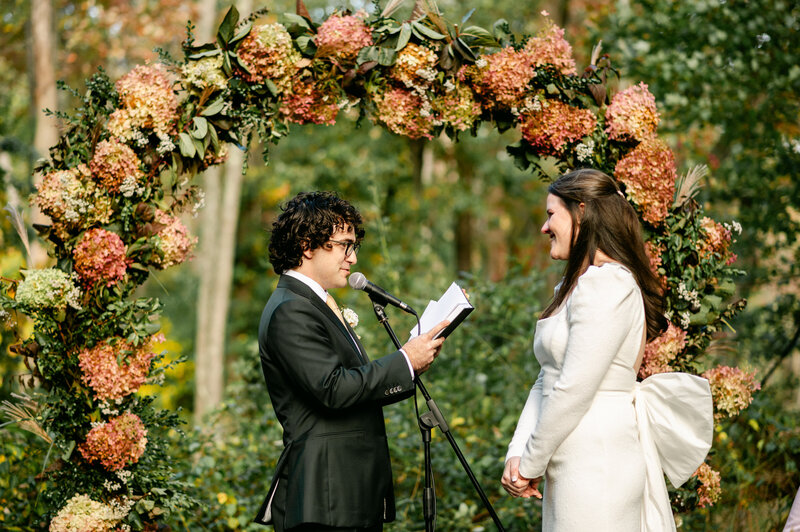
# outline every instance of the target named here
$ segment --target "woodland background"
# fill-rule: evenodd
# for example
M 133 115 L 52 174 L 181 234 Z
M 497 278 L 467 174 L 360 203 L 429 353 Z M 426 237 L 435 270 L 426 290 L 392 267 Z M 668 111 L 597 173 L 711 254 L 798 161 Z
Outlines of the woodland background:
M 524 531 L 539 520 L 537 501 L 511 501 L 498 485 L 505 448 L 538 368 L 530 351 L 533 325 L 560 271 L 549 261 L 547 240 L 540 235 L 546 184 L 517 169 L 504 147 L 517 140 L 515 131 L 499 134 L 487 127 L 454 143 L 443 137 L 429 141 L 409 141 L 365 122 L 358 128 L 353 117 L 334 126 L 296 126 L 263 163 L 258 146 L 252 146 L 247 174 L 241 175 L 241 156 L 202 176 L 206 207 L 186 222 L 201 241 L 193 262 L 154 276 L 142 290 L 164 302 L 168 359 L 187 358 L 171 372 L 164 386 L 149 388 L 164 408 L 181 409 L 186 434 L 174 433 L 173 464 L 200 505 L 169 520 L 172 527 L 191 530 L 260 530 L 250 522 L 264 495 L 280 446 L 280 429 L 271 410 L 257 359 L 256 332 L 259 313 L 278 280 L 267 260 L 268 230 L 280 204 L 301 190 L 334 189 L 361 208 L 368 230 L 356 269 L 419 309 L 457 278 L 468 288 L 477 310 L 449 341 L 426 381 L 468 460 L 508 528 Z M 663 113 L 660 129 L 675 150 L 681 172 L 698 163 L 712 169 L 698 198 L 718 221 L 738 221 L 744 227 L 734 250 L 746 275 L 739 279 L 738 295 L 749 303 L 731 325 L 735 331 L 713 342 L 713 360 L 756 370 L 762 387 L 749 409 L 723 425 L 715 437 L 716 467 L 722 473 L 723 498 L 715 505 L 682 517 L 684 530 L 780 530 L 798 486 L 800 376 L 800 243 L 800 65 L 800 8 L 790 1 L 654 1 L 563 0 L 559 2 L 438 1 L 443 13 L 458 18 L 475 8 L 470 22 L 485 27 L 504 17 L 516 34 L 534 33 L 543 8 L 565 29 L 581 67 L 599 39 L 621 75 L 619 85 L 647 82 Z M 230 3 L 207 1 L 1 0 L 0 15 L 0 177 L 3 181 L 0 203 L 20 206 L 29 222 L 37 221 L 25 200 L 33 190 L 32 168 L 58 138 L 57 123 L 40 109 L 69 110 L 76 104 L 69 92 L 55 90 L 58 79 L 81 92 L 84 80 L 102 66 L 113 80 L 144 61 L 156 59 L 155 46 L 178 55 L 188 19 L 195 23 L 198 42 L 208 41 Z M 48 450 L 42 441 L 12 425 L 0 430 L 0 528 L 37 529 L 40 515 L 36 480 Z M 400 516 L 387 530 L 420 530 L 421 525 L 421 452 L 412 402 L 386 408 Z M 493 526 L 445 439 L 435 433 L 433 449 L 441 530 L 490 530 Z M 373 358 L 391 350 L 364 294 L 342 289 L 336 298 L 361 316 L 358 331 Z M 0 329 L 0 401 L 19 391 L 27 368 L 6 348 L 16 340 L 7 322 Z M 0 276 L 18 271 L 25 259 L 8 217 L 0 217 Z M 336 9 L 373 9 L 369 2 L 307 0 L 312 17 L 320 19 Z M 294 2 L 239 3 L 242 14 L 266 6 L 275 17 L 294 10 Z M 412 328 L 408 317 L 389 310 L 398 333 Z

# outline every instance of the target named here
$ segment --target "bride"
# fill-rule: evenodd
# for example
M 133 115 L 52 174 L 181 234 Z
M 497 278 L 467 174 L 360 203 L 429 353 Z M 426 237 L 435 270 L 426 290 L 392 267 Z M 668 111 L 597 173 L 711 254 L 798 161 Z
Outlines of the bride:
M 637 384 L 636 376 L 643 357 L 645 343 L 659 335 L 666 328 L 661 287 L 645 253 L 638 217 L 613 178 L 597 170 L 583 168 L 564 175 L 550 185 L 547 200 L 547 219 L 541 230 L 551 238 L 550 258 L 566 261 L 564 276 L 536 326 L 533 349 L 541 369 L 522 412 L 509 448 L 501 484 L 513 497 L 542 497 L 539 486 L 544 477 L 543 530 L 549 532 L 675 530 L 664 478 L 665 472 L 674 486 L 682 485 L 703 461 L 712 441 L 713 419 L 710 391 L 706 379 L 682 373 L 662 373 Z

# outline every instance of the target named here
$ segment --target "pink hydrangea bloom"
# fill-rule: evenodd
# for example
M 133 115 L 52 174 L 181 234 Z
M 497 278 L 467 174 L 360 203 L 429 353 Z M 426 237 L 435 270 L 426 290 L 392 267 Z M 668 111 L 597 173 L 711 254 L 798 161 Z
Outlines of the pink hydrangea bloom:
M 414 139 L 424 138 L 432 139 L 433 121 L 431 111 L 423 112 L 425 102 L 419 95 L 409 90 L 400 88 L 392 88 L 380 94 L 373 95 L 373 100 L 376 106 L 378 120 L 383 123 L 394 133 Z
M 721 224 L 708 217 L 703 217 L 700 222 L 701 227 L 705 233 L 705 237 L 698 245 L 698 251 L 701 258 L 707 258 L 714 256 L 726 260 L 727 265 L 731 263 L 735 260 L 735 256 L 730 253 L 730 245 L 732 241 L 732 235 L 731 231 Z
M 517 51 L 512 47 L 507 47 L 496 53 L 483 56 L 474 64 L 462 67 L 459 72 L 459 80 L 469 83 L 486 109 L 501 108 L 511 109 L 519 106 L 535 73 L 531 55 L 524 51 Z
M 179 264 L 183 262 L 189 258 L 193 247 L 197 241 L 196 237 L 190 237 L 187 229 L 180 219 L 157 209 L 155 213 L 155 222 L 163 226 L 156 235 L 155 242 L 155 246 L 162 253 L 155 261 L 160 269 L 165 269 L 171 266 Z
M 713 470 L 708 464 L 704 463 L 695 471 L 694 476 L 697 476 L 701 484 L 697 489 L 697 492 L 699 497 L 698 506 L 702 508 L 712 505 L 719 500 L 721 494 L 720 479 L 720 472 Z
M 521 126 L 523 138 L 540 153 L 550 155 L 559 155 L 563 154 L 568 144 L 578 141 L 582 138 L 591 134 L 597 123 L 595 115 L 589 110 L 570 106 L 558 100 L 552 99 L 540 105 L 539 110 L 530 111 L 521 117 Z
M 715 415 L 716 420 L 734 416 L 749 405 L 752 401 L 754 392 L 760 389 L 760 383 L 755 380 L 755 371 L 748 373 L 736 367 L 719 366 L 703 373 L 702 376 L 709 380 L 714 401 Z
M 106 422 L 96 426 L 87 434 L 86 441 L 77 447 L 84 459 L 90 462 L 98 462 L 109 471 L 116 471 L 130 465 L 137 463 L 144 452 L 147 444 L 147 430 L 139 417 L 131 413 L 125 413 Z
M 669 323 L 668 329 L 660 336 L 646 344 L 643 361 L 638 374 L 642 379 L 654 374 L 675 371 L 669 364 L 684 350 L 687 332 L 683 330 L 671 323 Z
M 330 57 L 335 60 L 344 63 L 354 63 L 361 49 L 373 45 L 372 29 L 366 25 L 362 17 L 355 15 L 349 15 L 333 14 L 319 26 L 315 40 L 317 48 L 317 57 Z
M 287 90 L 291 84 L 291 79 L 297 70 L 297 63 L 301 57 L 300 53 L 294 49 L 292 38 L 284 26 L 278 23 L 255 26 L 249 34 L 241 43 L 237 50 L 240 59 L 249 70 L 241 76 L 246 80 L 252 83 L 261 83 L 270 79 L 281 92 Z
M 524 50 L 531 58 L 531 63 L 535 68 L 548 64 L 553 65 L 562 75 L 571 75 L 576 73 L 576 66 L 571 45 L 564 38 L 565 30 L 557 26 L 548 20 L 546 26 L 535 36 L 526 43 Z
M 118 80 L 115 85 L 120 97 L 120 108 L 111 114 L 107 127 L 113 135 L 128 142 L 135 137 L 135 130 L 150 130 L 162 137 L 174 134 L 178 119 L 178 102 L 172 87 L 172 83 L 161 65 L 151 66 L 140 65 Z
M 317 87 L 312 77 L 295 78 L 290 91 L 284 93 L 282 99 L 281 112 L 289 121 L 301 124 L 315 123 L 316 124 L 333 125 L 339 110 L 338 101 L 338 95 L 324 92 Z
M 647 85 L 642 82 L 614 95 L 606 111 L 607 132 L 610 139 L 623 140 L 633 139 L 639 141 L 654 137 L 659 121 L 659 114 L 656 107 L 655 98 L 649 91 Z
M 114 138 L 99 142 L 96 147 L 94 155 L 89 163 L 89 167 L 96 181 L 102 185 L 108 191 L 114 193 L 122 192 L 127 196 L 135 192 L 144 176 L 140 169 L 140 160 L 133 150 L 128 146 Z
M 109 342 L 102 342 L 91 348 L 84 349 L 78 353 L 79 365 L 82 371 L 82 381 L 93 390 L 98 400 L 105 401 L 116 401 L 136 392 L 145 381 L 149 372 L 150 364 L 155 355 L 152 344 L 165 341 L 163 335 L 157 335 L 149 338 L 139 346 L 135 347 L 121 339 L 116 339 L 112 346 Z
M 619 161 L 615 168 L 615 175 L 618 180 L 625 183 L 627 195 L 641 210 L 643 219 L 654 225 L 660 224 L 667 216 L 674 199 L 675 183 L 677 176 L 675 157 L 667 145 L 656 137 L 641 142 L 638 146 Z
M 122 240 L 117 234 L 100 228 L 95 228 L 84 233 L 73 252 L 74 260 L 74 268 L 86 285 L 91 286 L 98 284 L 103 284 L 111 287 L 124 277 L 127 269 L 128 261 L 126 254 L 127 249 Z

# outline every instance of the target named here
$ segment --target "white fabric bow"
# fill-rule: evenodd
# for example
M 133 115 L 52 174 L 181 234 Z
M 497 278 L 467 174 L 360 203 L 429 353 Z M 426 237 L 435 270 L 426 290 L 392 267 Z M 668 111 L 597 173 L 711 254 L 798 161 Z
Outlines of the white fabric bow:
M 635 386 L 634 397 L 639 435 L 643 449 L 646 467 L 646 475 L 644 499 L 642 510 L 642 532 L 677 531 L 663 474 L 666 474 L 673 486 L 678 487 L 688 480 L 704 460 L 711 446 L 713 435 L 713 403 L 709 384 L 706 379 L 685 373 L 660 373 L 649 377 Z

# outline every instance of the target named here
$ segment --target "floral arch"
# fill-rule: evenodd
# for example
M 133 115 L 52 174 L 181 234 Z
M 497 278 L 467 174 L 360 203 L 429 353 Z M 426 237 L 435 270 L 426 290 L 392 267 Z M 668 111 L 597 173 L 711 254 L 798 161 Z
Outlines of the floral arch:
M 189 32 L 182 60 L 137 67 L 114 83 L 101 72 L 88 81 L 81 108 L 63 118 L 69 126 L 39 171 L 44 175 L 31 201 L 52 219 L 50 225 L 37 227 L 56 262 L 52 268 L 23 271 L 19 280 L 3 280 L 2 306 L 33 317 L 34 334 L 13 347 L 37 377 L 42 393 L 18 409 L 30 414 L 27 427 L 52 443 L 58 463 L 45 472 L 45 498 L 52 511 L 51 530 L 67 530 L 78 521 L 100 530 L 158 523 L 160 514 L 183 505 L 180 486 L 172 481 L 163 438 L 164 428 L 176 425 L 175 413 L 155 410 L 149 398 L 135 394 L 143 383 L 156 381 L 164 370 L 154 345 L 158 342 L 159 301 L 133 297 L 150 272 L 178 265 L 187 258 L 195 241 L 176 215 L 195 204 L 199 188 L 191 180 L 200 171 L 224 160 L 228 144 L 247 146 L 256 134 L 267 145 L 288 134 L 288 123 L 333 124 L 344 106 L 400 135 L 414 139 L 474 133 L 481 122 L 501 130 L 519 128 L 522 139 L 507 148 L 518 166 L 541 178 L 552 178 L 547 169 L 592 166 L 615 176 L 644 223 L 652 265 L 666 289 L 670 330 L 649 345 L 640 376 L 675 370 L 704 374 L 711 382 L 717 420 L 745 409 L 758 386 L 752 375 L 730 367 L 705 368 L 702 357 L 710 340 L 745 303 L 728 301 L 734 295 L 732 241 L 739 227 L 710 220 L 692 197 L 704 170 L 694 169 L 678 180 L 674 153 L 657 134 L 659 118 L 654 97 L 642 82 L 610 96 L 606 83 L 611 64 L 597 46 L 589 66 L 579 72 L 563 30 L 546 18 L 539 34 L 519 39 L 500 20 L 490 31 L 476 26 L 458 27 L 447 22 L 438 12 L 417 8 L 409 20 L 399 21 L 386 11 L 370 18 L 366 13 L 335 13 L 317 25 L 298 1 L 298 13 L 286 15 L 286 24 L 255 24 L 260 12 L 243 19 L 231 8 L 218 30 L 216 42 L 197 45 Z M 719 494 L 719 474 L 705 464 L 686 488 L 673 493 L 673 502 L 682 510 L 711 504 Z

